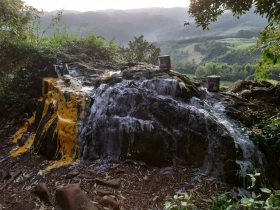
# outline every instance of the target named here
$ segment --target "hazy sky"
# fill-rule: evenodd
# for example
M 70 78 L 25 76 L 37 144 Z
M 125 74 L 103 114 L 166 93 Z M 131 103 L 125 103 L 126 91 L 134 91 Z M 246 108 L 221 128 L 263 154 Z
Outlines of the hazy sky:
M 27 4 L 35 7 L 39 9 L 43 9 L 45 11 L 59 10 L 62 9 L 67 10 L 90 11 L 109 9 L 127 9 L 136 8 L 159 7 L 187 7 L 189 0 L 24 0 Z

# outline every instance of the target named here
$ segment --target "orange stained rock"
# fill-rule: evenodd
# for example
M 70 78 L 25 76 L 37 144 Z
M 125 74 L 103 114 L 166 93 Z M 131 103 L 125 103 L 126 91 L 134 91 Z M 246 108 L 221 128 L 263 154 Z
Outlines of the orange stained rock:
M 63 80 L 56 78 L 44 78 L 42 83 L 43 87 L 42 88 L 43 100 L 41 100 L 44 104 L 42 115 L 38 127 L 44 122 L 42 120 L 47 113 L 50 106 L 52 106 L 54 111 L 47 122 L 43 126 L 43 128 L 40 133 L 36 131 L 32 134 L 23 146 L 16 149 L 9 154 L 14 157 L 27 151 L 33 145 L 35 136 L 39 139 L 39 147 L 43 147 L 43 140 L 46 133 L 54 122 L 56 122 L 56 127 L 52 138 L 57 138 L 58 148 L 55 156 L 60 154 L 62 158 L 58 161 L 51 161 L 48 170 L 73 162 L 74 160 L 78 158 L 79 151 L 77 143 L 76 143 L 78 127 L 78 119 L 82 119 L 85 115 L 86 97 L 86 93 L 82 91 L 82 87 L 79 82 L 80 81 L 70 78 L 66 78 Z M 22 128 L 17 131 L 13 137 L 13 142 L 18 142 L 29 127 L 35 120 L 36 113 L 34 113 L 32 117 L 26 122 Z M 52 141 L 52 139 L 47 139 L 48 141 Z
M 13 157 L 15 157 L 26 152 L 32 145 L 34 141 L 35 136 L 34 132 L 27 140 L 25 144 L 23 146 L 19 147 L 16 148 L 11 151 L 10 154 Z
M 28 127 L 34 123 L 35 119 L 36 112 L 35 111 L 32 115 L 24 124 L 12 137 L 12 141 L 15 143 L 19 143 L 17 142 L 22 138 L 23 134 L 27 131 Z
M 63 159 L 56 161 L 49 161 L 50 164 L 44 169 L 39 171 L 39 174 L 43 174 L 53 169 L 58 168 L 62 166 L 69 165 L 73 163 L 73 159 L 71 158 L 65 158 L 67 159 Z

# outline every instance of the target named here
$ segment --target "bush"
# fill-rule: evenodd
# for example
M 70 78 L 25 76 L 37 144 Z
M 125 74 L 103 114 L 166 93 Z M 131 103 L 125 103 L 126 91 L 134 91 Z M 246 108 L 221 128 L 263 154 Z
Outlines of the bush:
M 108 41 L 106 40 L 102 37 L 98 37 L 94 35 L 88 35 L 90 36 L 83 37 L 79 37 L 73 40 L 68 40 L 67 43 L 62 46 L 61 49 L 62 52 L 74 55 L 86 54 L 88 58 L 89 57 L 94 60 L 101 60 L 107 62 L 111 62 L 116 63 L 120 62 L 120 48 L 112 41 Z
M 270 74 L 270 70 L 275 68 L 280 69 L 280 42 L 279 38 L 280 34 L 280 25 L 278 24 L 272 24 L 265 28 L 260 34 L 260 38 L 257 43 L 258 47 L 262 52 L 262 59 L 258 62 L 256 75 L 258 79 L 267 79 Z
M 253 131 L 251 134 L 252 139 L 258 144 L 267 145 L 270 149 L 276 156 L 280 156 L 280 114 L 272 115 L 267 115 L 267 114 L 263 112 L 258 112 L 256 111 L 252 113 L 252 114 L 254 121 Z
M 138 37 L 134 37 L 134 39 L 133 41 L 129 41 L 128 46 L 127 48 L 123 48 L 122 51 L 122 53 L 126 61 L 134 63 L 143 62 L 153 64 L 157 64 L 158 60 L 158 56 L 159 56 L 161 51 L 159 47 L 158 49 L 154 44 L 147 42 L 149 41 L 144 40 L 144 36 L 142 35 Z
M 20 110 L 26 112 L 30 112 L 34 107 L 35 103 L 35 99 L 40 95 L 41 91 L 41 78 L 46 76 L 48 70 L 52 69 L 53 65 L 56 61 L 56 55 L 49 46 L 43 45 L 37 45 L 33 43 L 26 41 L 12 41 L 10 42 L 5 42 L 2 46 L 0 65 L 0 105 L 1 103 L 0 113 L 4 113 L 8 111 L 9 108 L 15 107 Z

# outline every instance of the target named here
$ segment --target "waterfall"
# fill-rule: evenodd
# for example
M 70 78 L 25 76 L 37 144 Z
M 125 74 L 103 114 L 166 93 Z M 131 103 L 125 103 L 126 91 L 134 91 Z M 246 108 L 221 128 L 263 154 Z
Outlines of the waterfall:
M 149 70 L 106 71 L 102 74 L 91 76 L 80 75 L 77 77 L 73 76 L 79 73 L 75 68 L 71 68 L 60 66 L 56 67 L 59 78 L 44 78 L 43 83 L 43 97 L 40 101 L 38 108 L 33 117 L 14 136 L 14 142 L 23 142 L 26 147 L 17 149 L 10 154 L 17 156 L 30 149 L 46 156 L 51 160 L 62 160 L 52 166 L 70 163 L 78 159 L 100 159 L 104 162 L 111 161 L 118 161 L 131 158 L 143 161 L 147 163 L 160 166 L 184 164 L 194 168 L 201 168 L 208 174 L 226 181 L 233 183 L 238 172 L 244 175 L 251 172 L 256 168 L 263 170 L 262 155 L 251 141 L 241 125 L 227 116 L 225 106 L 216 93 L 210 93 L 203 89 L 198 89 L 195 84 L 186 77 L 178 73 Z
M 235 161 L 239 166 L 240 169 L 239 174 L 243 179 L 243 186 L 246 186 L 245 179 L 246 175 L 255 171 L 261 172 L 262 176 L 262 182 L 265 183 L 266 181 L 264 175 L 265 171 L 264 166 L 264 155 L 260 152 L 255 144 L 250 140 L 248 132 L 249 132 L 242 124 L 230 118 L 226 113 L 226 108 L 222 101 L 216 97 L 218 93 L 214 93 L 210 92 L 203 88 L 204 96 L 202 99 L 192 98 L 191 103 L 192 105 L 201 109 L 206 110 L 213 116 L 216 118 L 216 121 L 223 125 L 227 130 L 233 138 L 236 146 L 236 149 L 241 148 L 242 152 L 242 158 Z M 210 155 L 213 151 L 209 151 Z M 207 133 L 212 132 L 208 130 Z M 211 150 L 211 147 L 208 148 Z

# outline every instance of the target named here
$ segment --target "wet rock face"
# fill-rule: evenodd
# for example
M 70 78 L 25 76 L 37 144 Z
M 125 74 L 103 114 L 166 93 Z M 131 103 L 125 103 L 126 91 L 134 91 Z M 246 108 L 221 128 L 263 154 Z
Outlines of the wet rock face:
M 240 151 L 236 149 L 234 141 L 224 126 L 220 124 L 215 117 L 211 115 L 205 110 L 190 104 L 190 99 L 194 96 L 196 96 L 196 92 L 190 90 L 183 81 L 177 78 L 168 76 L 154 76 L 150 78 L 145 77 L 145 72 L 137 79 L 123 79 L 119 82 L 115 84 L 102 84 L 96 91 L 93 104 L 91 108 L 87 122 L 79 137 L 80 154 L 82 159 L 91 159 L 100 158 L 106 161 L 116 161 L 128 158 L 138 159 L 154 165 L 187 164 L 194 167 L 202 167 L 210 173 L 223 178 L 224 169 L 232 170 L 236 166 L 235 161 L 238 157 Z
M 149 164 L 161 166 L 172 165 L 176 166 L 182 164 L 201 168 L 207 173 L 227 181 L 235 182 L 236 172 L 242 169 L 252 169 L 253 163 L 250 162 L 255 154 L 255 150 L 252 144 L 246 143 L 247 139 L 242 137 L 242 133 L 234 132 L 238 127 L 228 121 L 225 115 L 219 113 L 220 108 L 219 101 L 207 98 L 210 94 L 205 94 L 203 90 L 199 90 L 189 78 L 179 73 L 173 72 L 164 72 L 152 69 L 134 69 L 112 72 L 108 71 L 101 75 L 94 75 L 74 78 L 68 75 L 58 79 L 47 79 L 43 89 L 43 98 L 32 118 L 14 136 L 14 142 L 20 142 L 24 145 L 11 153 L 14 157 L 30 149 L 47 157 L 51 160 L 56 160 L 48 169 L 71 163 L 78 158 L 86 160 L 101 159 L 105 162 L 110 161 L 118 161 L 126 159 L 135 159 L 143 161 Z M 219 111 L 215 111 L 216 105 Z
M 263 121 L 278 114 L 280 107 L 280 83 L 273 85 L 268 82 L 246 81 L 241 81 L 241 80 L 234 83 L 229 89 L 227 94 L 220 97 L 223 102 L 227 112 L 229 116 L 245 125 L 250 129 L 252 129 L 253 134 L 259 136 L 258 147 L 262 152 L 265 158 L 263 166 L 266 170 L 264 172 L 270 183 L 274 188 L 279 188 L 280 184 L 280 163 L 279 154 L 272 150 L 273 146 L 267 142 L 274 142 L 266 139 L 262 135 L 262 127 L 261 125 L 265 126 Z M 253 129 L 257 126 L 260 132 L 259 134 Z

